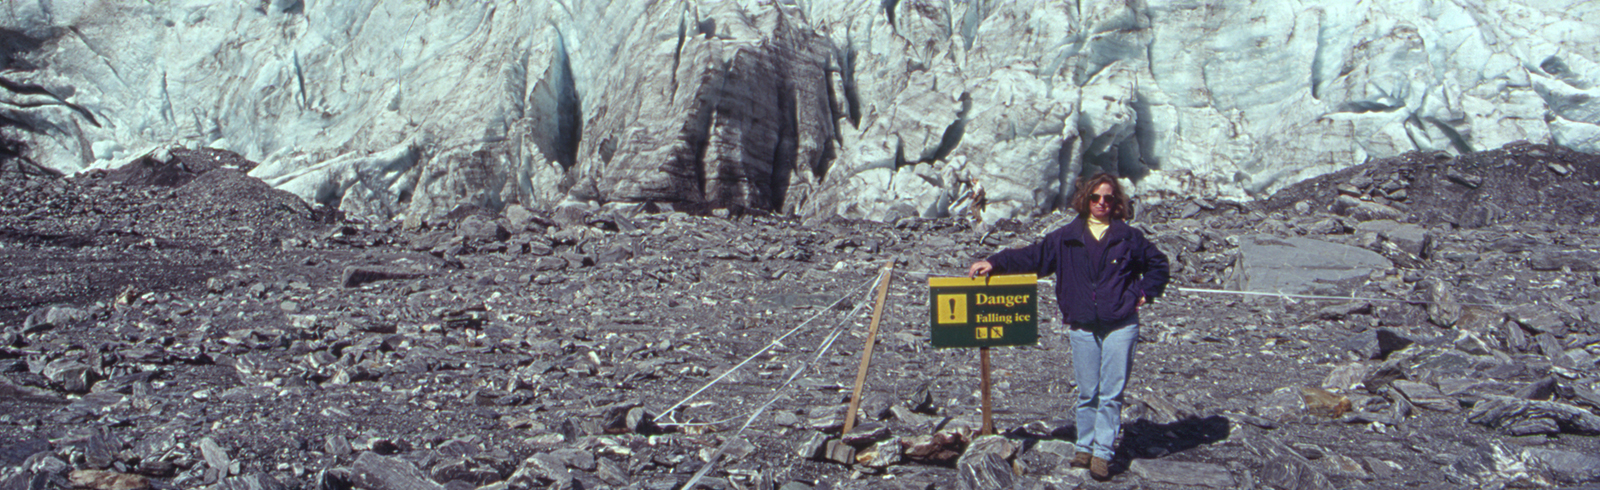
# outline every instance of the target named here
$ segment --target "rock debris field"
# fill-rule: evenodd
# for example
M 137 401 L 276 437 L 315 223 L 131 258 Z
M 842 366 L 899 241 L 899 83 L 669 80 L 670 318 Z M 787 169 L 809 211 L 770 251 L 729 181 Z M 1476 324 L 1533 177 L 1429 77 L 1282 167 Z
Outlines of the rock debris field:
M 978 351 L 931 348 L 928 338 L 927 276 L 964 274 L 967 264 L 1002 247 L 1024 245 L 1067 221 L 1064 215 L 988 224 L 955 218 L 884 223 L 786 218 L 715 211 L 699 215 L 640 205 L 569 206 L 550 211 L 462 209 L 415 229 L 343 220 L 245 175 L 254 164 L 226 152 L 174 150 L 117 169 L 62 177 L 5 166 L 0 186 L 0 489 L 97 488 L 333 489 L 680 488 L 701 472 L 698 487 L 736 489 L 875 488 L 1523 488 L 1600 485 L 1600 327 L 1600 227 L 1600 160 L 1557 147 L 1521 144 L 1458 156 L 1413 153 L 1328 174 L 1250 204 L 1175 198 L 1140 207 L 1137 220 L 1174 262 L 1170 295 L 1146 307 L 1123 433 L 1107 483 L 1065 464 L 1072 454 L 1070 355 L 1050 290 L 1043 286 L 1039 345 L 992 349 L 995 437 L 981 437 Z M 896 263 L 855 431 L 839 435 L 873 310 L 873 283 L 889 261 Z M 1202 292 L 1223 289 L 1271 292 L 1266 297 Z M 1363 298 L 1323 301 L 1289 294 Z

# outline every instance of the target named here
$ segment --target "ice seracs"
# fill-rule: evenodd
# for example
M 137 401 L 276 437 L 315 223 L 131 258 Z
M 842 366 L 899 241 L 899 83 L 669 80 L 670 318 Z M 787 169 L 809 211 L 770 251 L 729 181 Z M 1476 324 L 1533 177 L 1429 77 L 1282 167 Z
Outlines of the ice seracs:
M 1416 150 L 1461 153 L 1523 140 L 1600 152 L 1600 47 L 1600 5 L 1577 0 L 1498 2 L 1146 2 L 1137 4 L 1027 0 L 997 2 L 519 1 L 472 5 L 367 1 L 177 2 L 106 2 L 87 4 L 17 0 L 0 11 L 0 138 L 22 158 L 64 172 L 115 166 L 167 146 L 225 148 L 263 164 L 252 174 L 294 194 L 362 216 L 419 223 L 463 204 L 549 208 L 566 203 L 657 202 L 699 207 L 737 206 L 814 216 L 842 215 L 880 220 L 968 211 L 992 219 L 1059 210 L 1076 174 L 1105 170 L 1129 176 L 1146 201 L 1179 194 L 1242 199 L 1374 158 Z M 985 189 L 982 203 L 961 197 L 974 188 Z

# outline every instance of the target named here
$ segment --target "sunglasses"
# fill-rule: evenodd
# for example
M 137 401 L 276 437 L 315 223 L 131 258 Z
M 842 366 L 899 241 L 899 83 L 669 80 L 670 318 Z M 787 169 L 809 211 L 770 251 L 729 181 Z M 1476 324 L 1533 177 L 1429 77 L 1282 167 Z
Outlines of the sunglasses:
M 1112 203 L 1114 199 L 1114 195 L 1110 194 L 1095 194 L 1091 193 L 1089 197 L 1089 203 L 1098 203 L 1103 200 L 1108 203 Z

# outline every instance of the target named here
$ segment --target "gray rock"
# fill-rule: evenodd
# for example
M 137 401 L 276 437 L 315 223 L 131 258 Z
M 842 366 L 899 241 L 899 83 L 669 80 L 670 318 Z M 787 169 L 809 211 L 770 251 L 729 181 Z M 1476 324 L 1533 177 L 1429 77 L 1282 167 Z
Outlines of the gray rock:
M 1260 235 L 1251 235 L 1240 239 L 1240 259 L 1227 283 L 1231 289 L 1272 293 L 1348 295 L 1351 289 L 1339 283 L 1356 280 L 1363 280 L 1374 271 L 1387 270 L 1392 266 L 1383 256 L 1365 249 L 1305 238 L 1282 238 Z
M 1372 313 L 1372 306 L 1370 302 L 1362 301 L 1353 301 L 1344 303 L 1326 306 L 1318 309 L 1315 317 L 1326 320 L 1341 320 L 1356 315 L 1366 315 Z
M 849 465 L 857 463 L 856 458 L 856 449 L 852 446 L 848 445 L 837 439 L 830 439 L 825 443 L 822 456 L 822 460 Z
M 1356 333 L 1340 343 L 1340 347 L 1351 351 L 1368 360 L 1378 360 L 1385 359 L 1392 353 L 1414 344 L 1413 340 L 1409 339 L 1390 329 L 1382 328 Z
M 850 432 L 846 433 L 842 437 L 843 442 L 852 446 L 859 448 L 863 448 L 876 443 L 890 436 L 889 427 L 882 423 L 874 421 L 865 421 L 852 428 Z
M 1069 460 L 1074 457 L 1077 451 L 1074 443 L 1067 441 L 1048 439 L 1043 439 L 1034 444 L 1032 451 L 1054 455 L 1063 459 L 1062 464 L 1065 464 L 1065 460 Z
M 1408 399 L 1412 404 L 1433 410 L 1453 413 L 1461 411 L 1460 403 L 1454 398 L 1446 395 L 1433 385 L 1406 380 L 1395 380 L 1390 384 Z
M 903 459 L 903 447 L 898 437 L 891 437 L 873 445 L 857 455 L 857 461 L 866 466 L 874 468 L 884 468 L 901 463 Z
M 434 482 L 411 462 L 398 457 L 389 457 L 370 452 L 362 452 L 350 469 L 350 480 L 355 487 L 372 490 L 444 490 L 444 486 Z
M 19 465 L 33 455 L 52 450 L 49 440 L 41 438 L 32 438 L 8 445 L 0 447 L 0 463 L 8 466 Z
M 1533 343 L 1539 347 L 1539 352 L 1553 361 L 1558 361 L 1565 351 L 1560 342 L 1553 333 L 1545 332 L 1534 336 Z
M 1584 250 L 1538 250 L 1531 254 L 1528 259 L 1529 267 L 1534 270 L 1545 271 L 1554 271 L 1566 269 L 1575 272 L 1589 272 L 1600 270 L 1600 252 Z
M 1464 172 L 1453 166 L 1446 169 L 1445 176 L 1447 180 L 1471 189 L 1479 188 L 1483 183 L 1483 177 L 1481 176 Z
M 1395 244 L 1399 249 L 1417 257 L 1425 258 L 1429 257 L 1433 240 L 1432 236 L 1427 229 L 1419 225 L 1400 223 L 1391 219 L 1363 221 L 1355 228 L 1359 232 L 1375 232 L 1383 239 Z
M 1600 479 L 1600 456 L 1556 449 L 1542 448 L 1525 448 L 1524 453 L 1525 458 L 1547 472 L 1558 481 L 1567 484 L 1574 484 L 1591 483 Z
M 957 470 L 959 477 L 959 488 L 966 490 L 978 490 L 1011 488 L 1017 478 L 1011 464 L 1004 458 L 998 454 L 991 452 L 977 452 L 969 451 L 957 460 Z
M 1529 303 L 1516 306 L 1508 314 L 1511 319 L 1534 333 L 1549 333 L 1565 334 L 1567 323 L 1561 311 L 1548 305 L 1541 305 Z
M 1429 295 L 1431 302 L 1427 307 L 1430 322 L 1440 326 L 1447 327 L 1453 326 L 1462 318 L 1462 309 L 1454 294 L 1454 289 L 1447 283 L 1443 281 L 1431 281 L 1428 288 Z
M 1298 420 L 1303 414 L 1305 409 L 1304 400 L 1297 389 L 1293 387 L 1284 387 L 1275 390 L 1258 402 L 1254 409 L 1257 415 L 1271 420 L 1280 421 Z
M 270 475 L 257 473 L 253 474 L 234 477 L 223 479 L 217 486 L 211 487 L 215 490 L 287 490 L 288 487 Z
M 1236 489 L 1236 482 L 1228 469 L 1220 465 L 1197 462 L 1177 461 L 1162 459 L 1136 459 L 1129 466 L 1130 472 L 1149 482 L 1190 487 L 1221 488 Z
M 1527 400 L 1504 396 L 1486 395 L 1467 415 L 1468 421 L 1496 429 L 1508 435 L 1554 434 L 1564 432 L 1583 434 L 1600 434 L 1600 417 L 1579 407 L 1551 401 Z
M 199 443 L 199 448 L 204 461 L 213 469 L 225 476 L 229 473 L 232 466 L 232 462 L 226 451 L 210 437 L 205 437 Z
M 826 451 L 828 447 L 829 438 L 828 434 L 816 431 L 808 432 L 808 436 L 796 445 L 795 454 L 801 458 L 817 460 L 821 460 L 826 459 Z
M 519 204 L 511 204 L 506 206 L 502 213 L 506 220 L 508 225 L 508 230 L 514 234 L 533 229 L 536 229 L 535 224 L 538 218 L 525 207 Z
M 1530 350 L 1532 344 L 1527 332 L 1521 324 L 1515 321 L 1505 321 L 1501 329 L 1504 335 L 1507 348 L 1513 352 L 1526 352 Z
M 1274 488 L 1289 488 L 1331 490 L 1335 488 L 1320 469 L 1310 461 L 1279 441 L 1269 436 L 1262 435 L 1243 439 L 1245 446 L 1251 450 L 1261 462 L 1262 469 L 1259 477 L 1260 481 Z
M 53 384 L 63 391 L 70 393 L 87 393 L 98 378 L 96 370 L 81 362 L 68 359 L 59 359 L 49 362 L 40 373 Z
M 1362 221 L 1383 220 L 1397 220 L 1403 217 L 1404 213 L 1399 210 L 1387 205 L 1375 202 L 1363 200 L 1347 195 L 1340 195 L 1334 203 L 1332 210 L 1335 214 L 1346 216 Z
M 495 221 L 480 215 L 473 215 L 463 218 L 456 226 L 457 235 L 472 243 L 481 244 L 491 242 L 505 241 L 511 235 L 505 228 Z

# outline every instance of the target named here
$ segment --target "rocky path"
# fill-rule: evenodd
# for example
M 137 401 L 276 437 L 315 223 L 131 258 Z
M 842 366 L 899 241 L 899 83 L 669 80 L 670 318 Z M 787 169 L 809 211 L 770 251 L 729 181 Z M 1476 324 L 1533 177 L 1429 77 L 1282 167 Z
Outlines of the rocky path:
M 703 469 L 711 488 L 1482 488 L 1578 485 L 1600 482 L 1596 384 L 1600 340 L 1594 207 L 1600 166 L 1566 152 L 1535 146 L 1469 155 L 1454 164 L 1422 154 L 1375 162 L 1249 205 L 1178 200 L 1144 208 L 1140 220 L 1177 267 L 1171 296 L 1147 308 L 1122 442 L 1108 483 L 1065 465 L 1072 453 L 1070 356 L 1054 306 L 1042 307 L 1040 345 L 993 350 L 996 437 L 980 438 L 977 351 L 931 348 L 927 339 L 926 276 L 964 273 L 966 264 L 1001 247 L 1022 245 L 1065 222 L 1063 217 L 975 226 L 961 219 L 800 223 L 777 217 L 692 215 L 624 207 L 532 213 L 515 206 L 496 214 L 466 208 L 416 230 L 332 219 L 243 175 L 250 163 L 221 154 L 178 154 L 133 170 L 77 178 L 7 175 L 0 210 L 0 488 L 675 488 Z M 897 262 L 857 431 L 838 438 L 871 311 L 869 285 L 889 259 Z M 1343 301 L 1210 294 L 1194 290 L 1250 288 L 1269 277 L 1312 278 L 1277 259 L 1312 250 L 1373 266 L 1341 268 L 1338 279 L 1281 283 L 1273 291 L 1372 298 Z M 1530 191 L 1548 197 L 1507 205 Z

